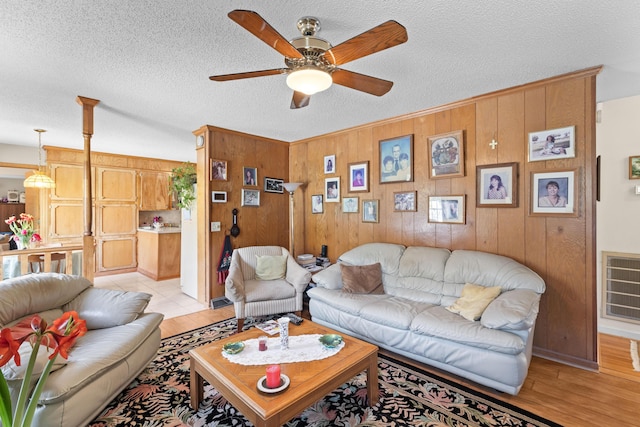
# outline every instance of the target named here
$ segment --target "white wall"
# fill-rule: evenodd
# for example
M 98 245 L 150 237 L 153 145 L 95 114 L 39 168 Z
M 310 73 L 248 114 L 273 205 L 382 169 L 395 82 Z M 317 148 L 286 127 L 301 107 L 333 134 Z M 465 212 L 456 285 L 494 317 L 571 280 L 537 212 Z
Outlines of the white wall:
M 599 317 L 598 324 L 599 332 L 640 340 L 640 325 L 632 323 L 601 318 L 602 306 L 602 252 L 607 251 L 640 254 L 640 195 L 635 195 L 635 186 L 640 184 L 640 180 L 629 180 L 629 156 L 640 156 L 640 96 L 635 96 L 601 103 L 600 123 L 596 123 L 596 140 L 597 154 L 601 156 L 601 185 L 600 200 L 597 204 L 598 308 Z

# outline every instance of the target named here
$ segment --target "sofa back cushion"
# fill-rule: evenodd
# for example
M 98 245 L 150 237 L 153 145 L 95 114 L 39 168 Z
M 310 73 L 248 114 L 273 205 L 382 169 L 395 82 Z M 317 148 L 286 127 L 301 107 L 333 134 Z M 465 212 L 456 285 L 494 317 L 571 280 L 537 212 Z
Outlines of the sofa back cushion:
M 30 314 L 42 312 L 54 308 L 60 308 L 92 285 L 85 277 L 54 273 L 41 273 L 21 276 L 5 280 L 0 283 L 0 328 L 17 319 Z
M 461 295 L 463 287 L 467 282 L 487 287 L 500 286 L 503 292 L 515 289 L 529 289 L 541 295 L 545 290 L 545 283 L 537 274 L 527 267 L 508 257 L 478 251 L 464 250 L 455 250 L 446 262 L 444 276 L 443 299 L 441 304 L 446 306 L 450 305 Z
M 424 247 L 412 246 L 406 248 L 400 260 L 397 277 L 391 279 L 386 283 L 387 293 L 412 300 L 434 304 L 439 304 L 442 292 L 444 277 L 444 270 L 446 261 L 450 255 L 450 251 L 443 248 Z
M 383 276 L 383 283 L 386 287 L 385 276 L 394 276 L 398 274 L 399 264 L 400 259 L 405 249 L 405 246 L 388 243 L 367 243 L 352 249 L 344 253 L 339 257 L 338 261 L 353 265 L 368 265 L 380 263 Z

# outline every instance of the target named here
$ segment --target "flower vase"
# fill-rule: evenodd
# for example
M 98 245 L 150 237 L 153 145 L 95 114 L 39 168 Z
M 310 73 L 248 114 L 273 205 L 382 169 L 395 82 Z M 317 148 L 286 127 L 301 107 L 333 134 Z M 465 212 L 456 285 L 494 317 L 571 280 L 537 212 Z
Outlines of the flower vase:
M 15 238 L 17 249 L 20 250 L 28 249 L 30 244 L 29 240 L 24 239 L 20 238 L 17 238 L 16 240 Z

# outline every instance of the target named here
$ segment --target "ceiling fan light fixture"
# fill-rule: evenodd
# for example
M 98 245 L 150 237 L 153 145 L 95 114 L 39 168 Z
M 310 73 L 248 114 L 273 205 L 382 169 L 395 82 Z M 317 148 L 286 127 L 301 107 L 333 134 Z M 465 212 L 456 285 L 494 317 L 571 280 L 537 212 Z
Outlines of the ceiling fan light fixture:
M 292 72 L 288 75 L 286 81 L 288 86 L 295 91 L 310 95 L 323 91 L 329 88 L 333 82 L 331 76 L 328 72 L 313 68 L 303 68 Z

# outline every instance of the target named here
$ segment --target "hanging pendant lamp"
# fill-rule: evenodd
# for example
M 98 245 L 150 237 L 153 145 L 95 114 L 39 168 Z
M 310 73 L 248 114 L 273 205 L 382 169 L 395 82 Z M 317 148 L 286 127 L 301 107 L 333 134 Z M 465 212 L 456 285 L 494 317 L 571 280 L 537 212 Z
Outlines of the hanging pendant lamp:
M 38 151 L 39 157 L 38 166 L 38 170 L 33 172 L 34 174 L 25 179 L 22 185 L 27 188 L 55 188 L 55 182 L 47 175 L 41 171 L 41 153 L 42 149 L 41 140 L 41 136 L 43 132 L 47 131 L 43 129 L 34 129 L 34 131 L 38 132 Z

